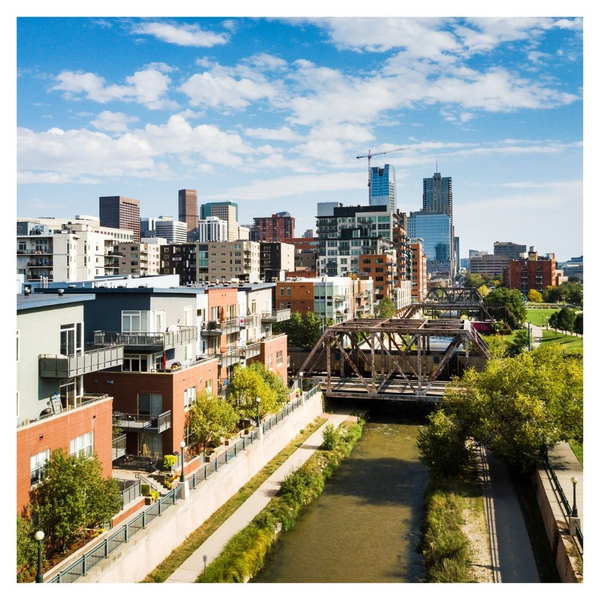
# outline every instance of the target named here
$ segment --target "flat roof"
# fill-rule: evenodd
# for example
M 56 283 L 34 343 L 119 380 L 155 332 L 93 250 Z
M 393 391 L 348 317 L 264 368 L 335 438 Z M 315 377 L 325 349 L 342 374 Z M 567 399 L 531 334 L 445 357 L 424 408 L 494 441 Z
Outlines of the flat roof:
M 85 301 L 90 301 L 95 299 L 95 295 L 88 293 L 84 294 L 65 294 L 61 296 L 57 294 L 39 294 L 34 293 L 26 295 L 22 294 L 17 294 L 17 311 L 57 306 L 62 305 L 73 304 Z

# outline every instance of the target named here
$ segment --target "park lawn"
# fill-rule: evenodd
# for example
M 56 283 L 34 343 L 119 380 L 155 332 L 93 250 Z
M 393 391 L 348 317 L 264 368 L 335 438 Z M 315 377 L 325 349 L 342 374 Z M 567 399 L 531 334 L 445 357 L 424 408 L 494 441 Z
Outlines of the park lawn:
M 578 442 L 574 440 L 569 440 L 569 444 L 572 450 L 582 467 L 583 467 L 583 445 Z
M 579 337 L 565 335 L 560 333 L 556 333 L 552 330 L 543 330 L 543 337 L 539 346 L 550 343 L 560 343 L 565 349 L 572 350 L 583 349 L 583 339 Z
M 527 308 L 527 320 L 534 325 L 541 327 L 546 323 L 552 314 L 558 311 L 558 309 L 535 309 Z

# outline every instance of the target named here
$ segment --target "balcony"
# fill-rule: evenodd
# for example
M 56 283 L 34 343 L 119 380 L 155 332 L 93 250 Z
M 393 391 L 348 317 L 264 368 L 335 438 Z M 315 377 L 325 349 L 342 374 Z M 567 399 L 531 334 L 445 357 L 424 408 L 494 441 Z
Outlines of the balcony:
M 113 425 L 121 429 L 126 432 L 132 432 L 144 430 L 152 430 L 161 433 L 166 430 L 171 428 L 171 412 L 170 410 L 158 415 L 147 415 L 113 412 Z
M 44 354 L 39 356 L 39 376 L 43 377 L 64 379 L 82 375 L 122 365 L 124 349 L 123 346 L 110 346 L 112 347 L 102 348 L 87 351 L 82 354 L 64 355 L 58 354 L 54 355 Z
M 268 312 L 263 312 L 261 316 L 263 322 L 268 323 L 275 323 L 283 321 L 289 320 L 291 315 L 291 309 L 287 308 L 288 309 L 283 309 L 275 310 Z
M 112 439 L 112 461 L 114 461 L 126 454 L 126 434 L 123 434 Z
M 253 314 L 250 314 L 243 318 L 240 318 L 240 327 L 254 328 L 260 326 L 261 320 L 261 315 L 257 313 Z
M 134 352 L 138 350 L 141 352 L 159 352 L 174 348 L 179 345 L 189 343 L 197 339 L 197 328 L 192 326 L 177 327 L 170 331 L 164 332 L 110 332 L 99 330 L 94 332 L 94 346 L 110 346 L 121 345 L 125 346 L 127 352 Z
M 233 318 L 222 322 L 220 321 L 209 321 L 203 324 L 201 334 L 207 337 L 219 337 L 231 333 L 239 332 L 240 328 L 240 322 L 238 318 Z

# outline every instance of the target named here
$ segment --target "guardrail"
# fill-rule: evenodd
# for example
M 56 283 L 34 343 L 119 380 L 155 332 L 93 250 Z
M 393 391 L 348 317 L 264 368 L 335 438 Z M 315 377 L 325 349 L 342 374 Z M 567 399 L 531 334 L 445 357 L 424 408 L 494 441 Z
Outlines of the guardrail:
M 567 516 L 572 516 L 572 509 L 564 491 L 552 466 L 549 460 L 547 453 L 545 453 L 544 457 L 546 468 L 549 473 L 554 484 L 559 497 L 559 503 L 562 504 Z M 575 528 L 576 533 L 576 537 L 581 547 L 583 553 L 583 534 L 578 523 Z
M 181 497 L 181 486 L 177 486 L 156 502 L 148 507 L 139 514 L 80 557 L 66 568 L 50 579 L 47 583 L 71 583 L 86 575 L 97 564 L 108 557 L 123 544 L 128 542 L 133 535 L 146 528 L 148 524 L 177 502 Z M 254 428 L 251 432 L 229 447 L 204 466 L 194 471 L 191 475 L 187 476 L 187 480 L 191 489 L 195 489 L 199 484 L 232 460 L 258 439 L 259 435 L 258 429 Z M 280 412 L 266 420 L 262 426 L 265 432 L 271 429 L 288 415 L 299 407 L 307 399 L 316 394 L 319 389 L 318 385 L 289 403 Z

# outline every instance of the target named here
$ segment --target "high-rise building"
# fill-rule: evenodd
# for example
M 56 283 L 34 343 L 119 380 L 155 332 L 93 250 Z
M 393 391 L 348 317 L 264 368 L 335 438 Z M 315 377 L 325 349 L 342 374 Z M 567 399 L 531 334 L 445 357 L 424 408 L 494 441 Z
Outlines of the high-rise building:
M 383 168 L 377 167 L 371 167 L 369 194 L 369 206 L 385 205 L 393 213 L 396 209 L 396 198 L 395 171 L 394 167 L 386 163 Z
M 238 204 L 231 201 L 224 201 L 222 202 L 214 202 L 202 204 L 200 207 L 200 218 L 205 219 L 210 216 L 215 216 L 227 222 L 228 226 L 228 241 L 236 241 L 239 232 L 238 225 Z
M 179 221 L 186 222 L 186 230 L 188 234 L 198 228 L 199 215 L 197 191 L 189 189 L 182 189 L 178 191 L 178 203 Z
M 295 218 L 291 216 L 289 212 L 282 212 L 271 215 L 271 217 L 255 217 L 253 226 L 251 232 L 251 237 L 253 241 L 275 242 L 295 237 Z
M 228 234 L 227 222 L 217 217 L 208 217 L 205 219 L 198 220 L 198 241 L 201 243 L 205 243 L 211 241 L 227 241 L 227 232 Z
M 170 243 L 185 243 L 187 240 L 187 227 L 185 222 L 173 220 L 173 217 L 167 216 L 160 216 L 155 221 L 155 233 L 157 237 L 166 239 Z
M 410 212 L 408 219 L 408 235 L 411 240 L 422 239 L 424 244 L 424 251 L 427 257 L 427 271 L 431 274 L 436 273 L 451 279 L 454 273 L 453 241 L 451 220 L 449 214 L 424 211 Z
M 452 177 L 441 177 L 441 173 L 435 172 L 432 178 L 423 178 L 423 211 L 429 212 L 442 213 L 449 215 L 452 223 L 453 214 Z
M 120 196 L 99 197 L 99 209 L 100 225 L 103 226 L 121 229 L 128 229 L 134 231 L 134 241 L 140 242 L 140 201 Z

